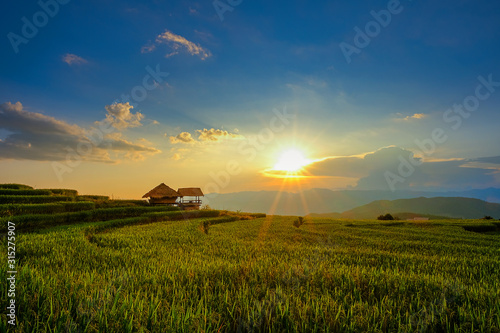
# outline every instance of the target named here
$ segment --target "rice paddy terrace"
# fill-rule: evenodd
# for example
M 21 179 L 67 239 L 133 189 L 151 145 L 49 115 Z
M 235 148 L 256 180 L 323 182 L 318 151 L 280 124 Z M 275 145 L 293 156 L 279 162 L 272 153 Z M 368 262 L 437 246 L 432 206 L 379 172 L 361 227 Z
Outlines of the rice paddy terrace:
M 310 218 L 297 228 L 296 217 L 270 216 L 211 210 L 181 211 L 149 206 L 144 201 L 116 200 L 98 196 L 80 196 L 73 190 L 41 190 L 11 185 L 0 185 L 0 210 L 2 233 L 8 232 L 8 220 L 15 224 L 17 278 L 16 282 L 17 332 L 500 332 L 500 237 L 497 222 L 477 220 L 439 220 L 422 222 L 337 220 L 326 218 Z M 0 331 L 13 330 L 3 310 L 0 323 Z M 2 277 L 7 276 L 7 253 L 1 256 Z M 6 296 L 8 286 L 4 277 L 0 287 L 1 294 Z M 6 310 L 9 301 L 3 296 L 0 305 Z M 7 249 L 7 238 L 2 236 L 3 249 Z

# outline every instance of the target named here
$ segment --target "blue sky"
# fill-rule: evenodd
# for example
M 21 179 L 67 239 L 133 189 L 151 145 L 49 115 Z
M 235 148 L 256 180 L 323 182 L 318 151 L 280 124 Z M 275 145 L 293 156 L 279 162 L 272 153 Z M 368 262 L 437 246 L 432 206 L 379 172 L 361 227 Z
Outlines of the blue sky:
M 233 10 L 224 12 L 222 21 L 211 1 L 79 1 L 57 2 L 58 12 L 38 28 L 38 33 L 17 46 L 17 54 L 8 33 L 23 37 L 23 16 L 30 22 L 43 9 L 38 2 L 11 2 L 2 9 L 1 20 L 0 104 L 4 103 L 4 118 L 0 118 L 0 164 L 6 172 L 2 181 L 30 182 L 53 187 L 77 187 L 89 192 L 103 191 L 101 185 L 82 181 L 86 176 L 95 174 L 106 179 L 111 174 L 129 178 L 139 170 L 148 170 L 148 185 L 162 182 L 208 184 L 214 179 L 208 173 L 223 170 L 242 142 L 260 133 L 274 116 L 272 110 L 285 108 L 296 116 L 292 124 L 263 147 L 252 161 L 239 160 L 246 168 L 231 179 L 230 186 L 218 186 L 221 192 L 248 189 L 272 189 L 280 186 L 276 179 L 263 176 L 262 171 L 274 165 L 283 149 L 299 149 L 313 164 L 311 169 L 340 168 L 323 162 L 335 157 L 366 156 L 393 146 L 423 158 L 430 169 L 456 167 L 458 178 L 440 182 L 435 172 L 415 172 L 405 183 L 412 187 L 438 189 L 500 186 L 498 163 L 479 164 L 478 159 L 499 156 L 500 87 L 479 103 L 479 107 L 455 131 L 442 119 L 445 111 L 474 93 L 480 77 L 500 82 L 500 3 L 489 1 L 358 1 L 349 3 L 337 1 L 229 1 L 220 1 Z M 54 171 L 54 162 L 69 166 L 62 142 L 75 145 L 86 138 L 83 132 L 70 139 L 63 136 L 93 128 L 105 119 L 113 123 L 114 132 L 89 155 L 81 156 L 81 162 L 60 178 Z M 382 177 L 383 172 L 372 176 L 366 167 L 364 172 L 347 176 L 329 169 L 317 173 L 307 172 L 303 186 L 334 188 L 355 187 L 367 183 L 366 177 Z M 375 20 L 371 13 L 386 10 L 390 5 L 396 9 L 387 25 L 372 35 L 369 44 L 347 61 L 340 47 L 342 42 L 355 46 L 356 27 L 365 32 L 366 25 Z M 126 103 L 120 96 L 141 88 L 147 67 L 170 73 L 139 101 L 131 101 L 133 108 L 111 108 L 112 103 Z M 449 138 L 425 157 L 414 141 L 428 139 L 435 128 L 444 128 Z M 115 186 L 122 197 L 132 197 L 145 185 L 139 180 L 127 190 L 118 176 L 107 186 Z M 36 134 L 32 128 L 59 123 L 62 133 Z M 395 150 L 394 161 L 381 168 L 397 174 L 399 150 Z M 174 142 L 180 133 L 190 133 L 194 140 L 190 142 Z M 370 188 L 386 188 L 387 180 L 365 187 Z M 203 129 L 211 130 L 202 140 L 198 137 Z M 34 126 L 20 125 L 28 117 Z M 466 170 L 468 179 L 460 172 Z

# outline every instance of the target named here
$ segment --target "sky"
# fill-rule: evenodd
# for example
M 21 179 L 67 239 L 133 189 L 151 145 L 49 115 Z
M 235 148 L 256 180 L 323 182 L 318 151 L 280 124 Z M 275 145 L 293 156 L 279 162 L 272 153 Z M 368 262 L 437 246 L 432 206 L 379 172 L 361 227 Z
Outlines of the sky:
M 118 198 L 138 198 L 162 181 L 171 187 L 200 187 L 205 193 L 272 190 L 298 191 L 310 188 L 377 190 L 419 190 L 442 191 L 500 187 L 500 3 L 492 1 L 306 1 L 302 0 L 274 1 L 243 0 L 189 1 L 40 0 L 4 3 L 0 16 L 0 183 L 25 183 L 40 188 L 73 188 L 84 194 L 103 194 Z

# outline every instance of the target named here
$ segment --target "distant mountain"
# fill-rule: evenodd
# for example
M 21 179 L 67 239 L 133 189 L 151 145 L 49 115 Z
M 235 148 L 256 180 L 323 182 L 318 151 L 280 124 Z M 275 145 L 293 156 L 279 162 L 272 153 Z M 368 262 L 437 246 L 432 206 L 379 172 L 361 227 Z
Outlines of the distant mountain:
M 457 192 L 434 192 L 412 191 L 385 191 L 373 190 L 369 191 L 357 190 L 344 190 L 334 191 L 326 189 L 315 189 L 307 190 L 301 193 L 295 193 L 272 191 L 246 192 L 240 192 L 221 194 L 208 194 L 203 201 L 216 209 L 238 210 L 257 213 L 258 212 L 281 215 L 306 215 L 312 213 L 323 213 L 344 212 L 377 200 L 390 200 L 407 199 L 423 197 L 462 197 L 479 199 L 494 203 L 500 203 L 500 189 L 490 188 L 485 189 Z
M 422 197 L 411 199 L 402 199 L 390 201 L 386 200 L 380 200 L 352 209 L 341 214 L 341 218 L 364 219 L 374 219 L 380 215 L 389 213 L 394 216 L 403 215 L 405 219 L 408 212 L 424 216 L 445 216 L 454 218 L 478 219 L 488 215 L 498 219 L 500 216 L 500 204 L 496 203 L 491 203 L 477 199 L 458 197 L 441 197 L 427 198 Z

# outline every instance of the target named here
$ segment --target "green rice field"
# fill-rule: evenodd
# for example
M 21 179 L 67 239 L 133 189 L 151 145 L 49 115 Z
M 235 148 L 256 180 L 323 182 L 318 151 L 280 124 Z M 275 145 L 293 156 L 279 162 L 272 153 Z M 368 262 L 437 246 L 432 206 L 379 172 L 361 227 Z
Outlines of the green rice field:
M 17 252 L 18 266 L 16 298 L 18 313 L 16 331 L 21 332 L 500 332 L 500 235 L 486 226 L 495 226 L 482 221 L 447 220 L 424 222 L 394 222 L 309 219 L 299 228 L 292 226 L 295 218 L 274 216 L 242 218 L 235 215 L 168 220 L 135 217 L 120 220 L 56 226 L 17 234 Z M 0 329 L 4 332 L 9 326 L 3 313 Z M 6 283 L 1 283 L 1 294 L 6 295 Z M 6 275 L 5 260 L 3 255 L 2 276 Z M 3 297 L 2 309 L 8 305 Z

